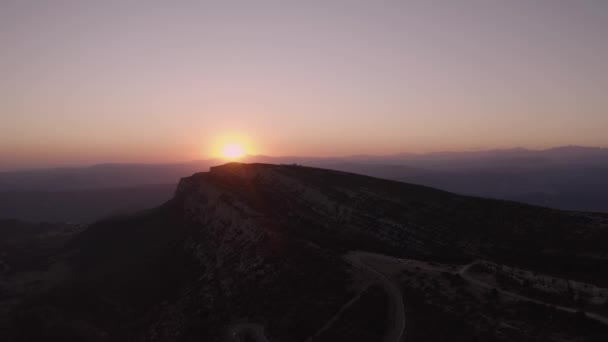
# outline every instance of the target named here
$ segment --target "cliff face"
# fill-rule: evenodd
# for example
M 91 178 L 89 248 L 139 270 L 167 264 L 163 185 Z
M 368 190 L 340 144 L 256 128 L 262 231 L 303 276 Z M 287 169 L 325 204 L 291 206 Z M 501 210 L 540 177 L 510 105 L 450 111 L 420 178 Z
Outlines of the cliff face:
M 169 317 L 179 317 L 172 309 L 183 313 L 185 307 L 207 308 L 212 326 L 223 326 L 240 318 L 248 318 L 267 327 L 269 335 L 282 340 L 302 340 L 313 333 L 351 296 L 346 290 L 352 283 L 349 268 L 339 257 L 350 250 L 368 250 L 405 257 L 460 261 L 479 257 L 528 264 L 532 258 L 540 268 L 566 257 L 573 266 L 584 264 L 602 267 L 605 248 L 594 241 L 606 235 L 606 216 L 562 212 L 514 203 L 465 197 L 424 187 L 387 181 L 345 173 L 303 167 L 234 163 L 212 168 L 210 172 L 197 174 L 181 180 L 175 195 L 190 230 L 183 244 L 184 252 L 196 262 L 195 273 L 200 274 L 184 301 L 184 307 L 171 308 Z
M 445 200 L 452 200 L 458 196 L 427 188 L 385 181 L 346 173 L 301 167 L 258 164 L 232 164 L 211 168 L 210 173 L 201 173 L 181 180 L 175 196 L 182 201 L 186 218 L 207 227 L 219 224 L 224 226 L 220 234 L 242 234 L 245 242 L 257 242 L 262 236 L 279 239 L 284 235 L 293 238 L 306 239 L 322 246 L 342 251 L 358 248 L 377 248 L 405 252 L 423 252 L 445 244 L 440 235 L 447 234 L 447 227 L 430 224 L 423 225 L 416 222 L 436 214 L 435 207 Z M 427 203 L 417 195 L 427 192 L 438 197 L 439 203 Z
M 318 331 L 353 295 L 357 282 L 343 255 L 351 250 L 364 250 L 402 257 L 457 262 L 475 258 L 507 261 L 515 265 L 532 265 L 539 269 L 547 269 L 558 260 L 571 266 L 575 277 L 605 267 L 608 220 L 604 215 L 563 212 L 513 203 L 461 196 L 429 188 L 340 172 L 296 166 L 231 163 L 182 179 L 177 187 L 174 198 L 161 207 L 133 215 L 105 220 L 95 224 L 79 235 L 57 256 L 68 261 L 73 276 L 50 292 L 19 309 L 28 320 L 45 323 L 27 332 L 39 331 L 41 335 L 57 326 L 86 340 L 217 341 L 235 323 L 247 321 L 264 325 L 268 338 L 278 341 L 304 341 Z M 55 320 L 51 325 L 39 317 L 48 317 L 49 307 Z
M 321 248 L 297 237 L 289 235 L 287 216 L 277 214 L 283 211 L 274 200 L 275 192 L 268 186 L 275 183 L 280 176 L 269 167 L 258 168 L 235 164 L 183 179 L 178 186 L 175 199 L 183 213 L 186 227 L 184 237 L 180 244 L 183 253 L 190 263 L 189 279 L 181 289 L 183 295 L 173 304 L 166 307 L 148 332 L 149 337 L 163 340 L 172 335 L 191 335 L 216 339 L 235 322 L 248 321 L 267 326 L 267 333 L 283 340 L 303 340 L 313 334 L 349 297 L 347 287 L 350 282 L 346 264 L 337 252 Z M 174 319 L 181 316 L 179 323 L 168 327 L 166 322 Z
M 211 168 L 211 172 L 198 174 L 182 180 L 176 193 L 176 198 L 182 198 L 185 214 L 190 220 L 206 225 L 213 221 L 231 222 L 236 217 L 246 219 L 248 227 L 261 226 L 265 234 L 276 237 L 283 233 L 292 238 L 302 238 L 333 250 L 377 249 L 399 255 L 494 256 L 499 253 L 545 256 L 549 250 L 603 258 L 604 249 L 598 241 L 608 237 L 608 215 L 559 211 L 512 202 L 462 196 L 426 187 L 384 180 L 347 173 L 306 167 L 262 164 L 243 164 L 233 163 Z
M 97 335 L 109 334 L 115 340 L 141 339 L 155 341 L 175 340 L 176 336 L 191 339 L 219 340 L 234 323 L 246 321 L 264 325 L 268 335 L 284 340 L 305 340 L 324 324 L 353 295 L 349 291 L 351 277 L 339 251 L 325 248 L 290 232 L 293 216 L 284 210 L 289 202 L 280 199 L 295 190 L 276 182 L 289 182 L 288 178 L 267 165 L 253 166 L 231 164 L 182 179 L 176 190 L 174 198 L 159 208 L 128 217 L 110 219 L 93 225 L 69 245 L 72 264 L 77 274 L 68 286 L 80 288 L 88 302 L 94 301 L 98 312 L 91 312 Z M 91 311 L 90 307 L 81 306 L 74 311 Z

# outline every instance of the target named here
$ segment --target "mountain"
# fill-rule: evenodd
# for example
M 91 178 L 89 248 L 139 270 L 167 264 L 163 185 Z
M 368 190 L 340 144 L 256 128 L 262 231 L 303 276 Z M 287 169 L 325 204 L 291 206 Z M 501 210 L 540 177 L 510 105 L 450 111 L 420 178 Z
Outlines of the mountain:
M 604 176 L 608 171 L 608 149 L 590 147 L 567 146 L 543 150 L 512 149 L 469 152 L 447 152 L 423 154 L 401 154 L 385 156 L 356 156 L 341 158 L 310 159 L 296 158 L 264 158 L 264 162 L 279 163 L 292 163 L 327 168 L 429 186 L 461 194 L 509 200 L 567 210 L 608 212 L 608 178 Z M 252 157 L 251 162 L 258 161 Z
M 608 277 L 608 214 L 559 211 L 512 202 L 463 196 L 427 187 L 330 170 L 291 165 L 230 163 L 181 179 L 172 199 L 157 208 L 98 221 L 63 243 L 48 260 L 49 270 L 61 265 L 62 272 L 27 273 L 34 288 L 24 296 L 8 291 L 11 301 L 3 298 L 6 308 L 0 329 L 4 340 L 25 341 L 58 338 L 75 341 L 389 341 L 516 341 L 603 340 L 608 337 L 607 319 Z M 24 275 L 15 274 L 2 280 L 7 289 Z
M 566 146 L 543 150 L 514 149 L 465 152 L 447 152 L 423 154 L 401 154 L 381 156 L 363 155 L 329 158 L 287 156 L 283 157 L 247 156 L 241 161 L 249 163 L 294 164 L 351 172 L 376 177 L 429 186 L 455 193 L 516 201 L 565 210 L 608 212 L 608 148 Z M 212 166 L 220 164 L 221 160 L 211 159 L 183 163 L 161 164 L 102 164 L 89 167 L 4 172 L 0 172 L 0 218 L 47 221 L 89 223 L 108 216 L 147 208 L 161 204 L 170 198 L 179 178 L 185 175 L 207 170 Z

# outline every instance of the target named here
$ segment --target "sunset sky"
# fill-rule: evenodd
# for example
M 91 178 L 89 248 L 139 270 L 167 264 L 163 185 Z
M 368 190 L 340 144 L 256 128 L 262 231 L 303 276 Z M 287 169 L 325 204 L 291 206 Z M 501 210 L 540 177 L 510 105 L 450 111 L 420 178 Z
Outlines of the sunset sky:
M 240 143 L 252 154 L 325 156 L 520 147 L 539 148 L 572 144 L 608 147 L 608 1 L 527 0 L 415 1 L 352 0 L 336 1 L 126 1 L 1 0 L 0 11 L 0 170 L 113 162 L 161 162 L 200 159 L 216 156 L 225 144 Z

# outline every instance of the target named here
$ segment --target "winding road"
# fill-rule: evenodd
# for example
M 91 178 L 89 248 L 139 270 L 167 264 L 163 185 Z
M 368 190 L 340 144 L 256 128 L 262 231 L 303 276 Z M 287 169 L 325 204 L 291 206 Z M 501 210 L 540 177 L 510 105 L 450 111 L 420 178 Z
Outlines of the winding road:
M 371 276 L 375 280 L 361 289 L 359 293 L 342 307 L 317 333 L 306 341 L 311 342 L 324 331 L 330 328 L 338 319 L 342 314 L 347 309 L 360 298 L 361 294 L 372 284 L 377 284 L 386 292 L 389 297 L 389 301 L 387 328 L 382 342 L 401 342 L 404 334 L 405 322 L 405 313 L 401 291 L 389 278 L 373 267 L 370 263 L 365 261 L 373 258 L 378 259 L 387 259 L 394 260 L 394 258 L 372 253 L 359 251 L 354 251 L 347 254 L 344 258 L 354 266 L 362 270 Z M 232 325 L 229 330 L 228 342 L 240 342 L 242 334 L 248 334 L 257 342 L 269 342 L 263 332 L 263 328 L 261 325 L 252 323 L 241 323 Z
M 351 305 L 358 301 L 362 293 L 373 284 L 379 285 L 389 297 L 389 310 L 386 330 L 384 335 L 383 342 L 400 342 L 404 341 L 405 323 L 405 313 L 402 294 L 399 288 L 386 276 L 373 265 L 373 260 L 406 261 L 408 259 L 401 259 L 373 253 L 360 251 L 352 251 L 345 255 L 345 259 L 355 267 L 368 274 L 373 280 L 361 289 L 359 293 L 345 304 L 320 330 L 305 342 L 311 342 L 324 331 L 330 328 Z M 454 273 L 459 275 L 471 284 L 488 289 L 495 289 L 499 293 L 519 300 L 546 306 L 562 311 L 577 314 L 580 309 L 553 304 L 508 291 L 496 287 L 473 277 L 467 273 L 471 267 L 483 261 L 476 260 L 463 266 Z M 230 326 L 228 342 L 240 342 L 242 334 L 249 334 L 257 342 L 269 342 L 264 333 L 262 325 L 251 323 L 241 323 Z M 586 317 L 602 324 L 608 325 L 608 317 L 593 313 L 585 312 Z
M 348 254 L 346 259 L 352 262 L 354 266 L 362 268 L 375 278 L 377 284 L 381 286 L 389 297 L 389 305 L 388 324 L 383 341 L 386 342 L 397 342 L 401 341 L 404 334 L 405 322 L 405 313 L 402 294 L 399 288 L 387 277 L 365 261 L 365 259 L 378 258 L 382 259 L 386 258 L 393 260 L 395 259 L 381 255 L 367 252 L 356 251 Z

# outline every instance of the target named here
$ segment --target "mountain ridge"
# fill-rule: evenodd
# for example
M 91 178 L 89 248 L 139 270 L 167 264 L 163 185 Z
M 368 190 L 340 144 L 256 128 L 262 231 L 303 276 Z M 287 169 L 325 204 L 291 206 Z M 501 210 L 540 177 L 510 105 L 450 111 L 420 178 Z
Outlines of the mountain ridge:
M 608 215 L 560 211 L 512 202 L 463 196 L 432 188 L 343 172 L 293 165 L 228 163 L 181 179 L 172 199 L 159 207 L 134 214 L 100 220 L 72 238 L 52 259 L 68 267 L 69 271 L 59 284 L 14 308 L 12 336 L 46 337 L 61 326 L 61 333 L 87 340 L 131 341 L 224 340 L 224 335 L 235 324 L 247 322 L 263 327 L 267 338 L 279 341 L 304 341 L 322 331 L 316 341 L 324 341 L 323 336 L 345 336 L 341 331 L 355 331 L 351 321 L 334 315 L 343 311 L 345 316 L 372 322 L 365 312 L 389 310 L 389 304 L 375 304 L 365 298 L 383 295 L 368 289 L 369 273 L 359 271 L 343 257 L 353 251 L 373 252 L 385 255 L 373 270 L 384 270 L 395 260 L 426 260 L 431 265 L 444 262 L 446 270 L 480 259 L 554 274 L 608 287 L 607 275 L 603 271 L 608 264 L 608 254 L 604 242 L 608 235 Z M 447 271 L 434 281 L 463 284 L 459 277 Z M 382 277 L 396 284 L 392 291 L 406 287 L 402 279 L 390 272 Z M 463 334 L 476 334 L 469 325 L 476 320 L 459 322 Z M 461 305 L 477 305 L 465 296 Z M 335 316 L 336 327 L 325 328 Z M 344 307 L 360 296 L 355 305 Z

